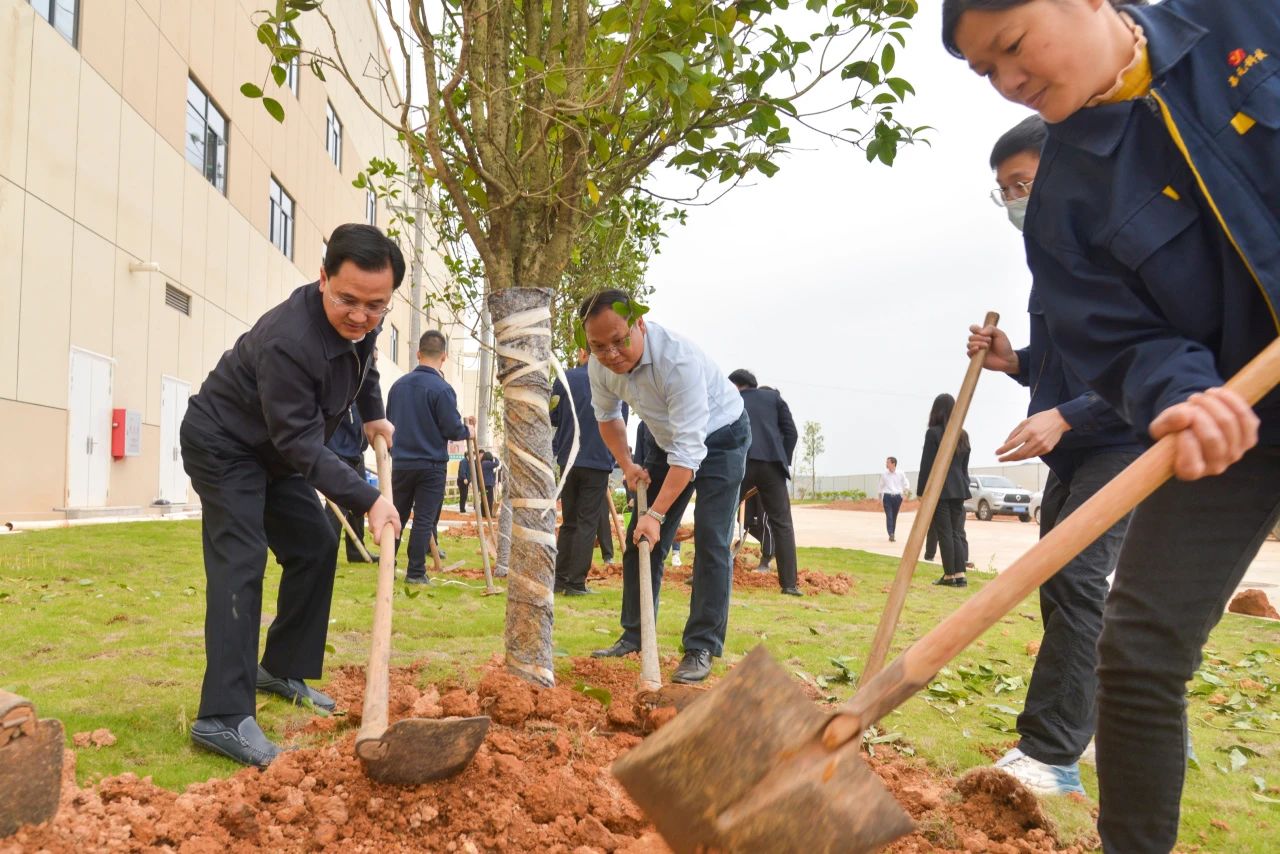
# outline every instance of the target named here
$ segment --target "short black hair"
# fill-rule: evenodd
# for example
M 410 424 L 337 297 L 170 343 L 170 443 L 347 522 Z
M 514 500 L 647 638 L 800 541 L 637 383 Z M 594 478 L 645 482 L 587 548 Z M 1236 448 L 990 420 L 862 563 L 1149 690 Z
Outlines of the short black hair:
M 1032 0 L 944 0 L 942 10 L 942 41 L 947 51 L 957 58 L 964 58 L 955 41 L 955 32 L 962 16 L 969 11 L 987 11 L 998 12 L 1024 5 Z M 1113 7 L 1148 5 L 1147 0 L 1108 0 Z
M 323 265 L 326 275 L 336 276 L 345 261 L 350 261 L 365 272 L 379 272 L 390 267 L 393 275 L 393 289 L 399 289 L 404 277 L 406 268 L 404 256 L 397 244 L 376 227 L 361 223 L 346 223 L 335 228 L 329 239 Z
M 619 289 L 607 289 L 599 291 L 585 299 L 581 304 L 578 310 L 578 318 L 584 322 L 589 319 L 596 316 L 606 310 L 611 310 L 615 302 L 626 302 L 631 299 L 630 295 Z
M 990 166 L 993 171 L 1010 158 L 1025 152 L 1031 152 L 1039 156 L 1049 135 L 1047 125 L 1039 115 L 1031 115 L 1000 136 L 993 148 L 990 157 Z
M 447 353 L 448 343 L 443 333 L 437 330 L 428 330 L 421 336 L 418 347 L 418 353 L 423 356 L 434 357 Z
M 888 456 L 890 457 L 887 457 L 887 462 L 890 462 L 896 465 L 897 465 L 898 461 L 896 457 L 892 456 Z
M 739 388 L 748 388 L 753 389 L 758 388 L 758 383 L 756 377 L 749 371 L 745 369 L 735 369 L 728 377 L 729 381 Z

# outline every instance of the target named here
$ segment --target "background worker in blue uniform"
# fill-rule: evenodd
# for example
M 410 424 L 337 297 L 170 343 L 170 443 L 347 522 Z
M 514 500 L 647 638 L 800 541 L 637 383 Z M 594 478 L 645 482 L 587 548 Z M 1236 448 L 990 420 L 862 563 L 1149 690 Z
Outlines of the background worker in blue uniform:
M 447 441 L 467 439 L 472 433 L 473 417 L 465 423 L 457 408 L 456 394 L 441 372 L 448 355 L 446 337 L 438 330 L 429 330 L 420 337 L 418 349 L 418 366 L 393 384 L 388 396 L 387 416 L 397 428 L 397 440 L 392 450 L 392 492 L 402 526 L 413 516 L 409 539 L 405 582 L 411 584 L 429 584 L 425 563 L 430 539 L 434 538 L 444 497 L 449 455 Z
M 557 533 L 555 592 L 572 597 L 592 593 L 586 583 L 597 538 L 602 537 L 602 546 L 608 544 L 608 554 L 612 556 L 612 538 L 608 531 L 609 510 L 605 503 L 609 498 L 609 478 L 615 463 L 596 426 L 587 367 L 588 352 L 579 349 L 579 365 L 565 372 L 568 387 L 557 378 L 550 394 L 558 401 L 550 416 L 555 431 L 551 445 L 562 472 L 568 465 L 575 433 L 579 443 L 578 453 L 566 477 L 561 495 L 563 521 Z M 627 414 L 624 406 L 624 422 Z
M 333 435 L 327 443 L 327 447 L 356 472 L 362 480 L 366 479 L 366 468 L 364 460 L 364 451 L 369 445 L 363 429 L 363 421 L 356 406 L 352 405 L 348 411 L 347 417 L 341 420 Z M 347 563 L 359 563 L 366 562 L 356 543 L 349 534 L 344 534 L 341 523 L 336 515 L 331 514 L 332 524 L 335 535 L 346 543 L 345 551 Z M 345 517 L 360 542 L 364 540 L 364 512 L 335 504 Z M 375 562 L 379 559 L 376 553 L 370 552 L 371 559 Z
M 337 541 L 316 490 L 340 504 L 366 510 L 376 541 L 387 522 L 400 529 L 394 506 L 324 445 L 355 403 L 364 419 L 366 435 L 392 438 L 393 427 L 384 417 L 379 377 L 374 356 L 378 331 L 405 272 L 404 259 L 396 244 L 371 225 L 346 224 L 331 234 L 319 281 L 297 288 L 284 302 L 267 312 L 224 354 L 190 402 L 180 432 L 184 467 L 201 499 L 204 565 L 206 577 L 205 670 L 198 713 L 190 732 L 193 743 L 246 764 L 266 766 L 280 751 L 256 723 L 255 688 L 332 711 L 335 701 L 303 682 L 321 677 L 337 556 Z M 260 664 L 258 658 L 263 581 L 269 549 L 282 567 L 277 603 Z
M 1021 740 L 996 763 L 1038 794 L 1084 793 L 1077 763 L 1093 735 L 1096 715 L 1096 649 L 1108 587 L 1107 577 L 1114 568 L 1129 519 L 1126 515 L 1041 587 L 1039 594 L 1044 633 L 1017 728 Z M 984 369 L 1006 373 L 1031 391 L 1028 417 L 1017 425 L 997 452 L 1000 462 L 1017 462 L 1039 456 L 1051 470 L 1044 487 L 1040 525 L 1043 537 L 1138 457 L 1141 448 L 1131 427 L 1063 363 L 1048 333 L 1038 294 L 1033 288 L 1030 298 L 1030 344 L 1015 351 L 1004 332 L 995 327 L 970 327 L 969 356 L 985 349 Z M 1026 206 L 1030 198 L 1048 128 L 1039 116 L 1030 116 L 999 138 L 989 159 L 998 186 L 993 195 L 1005 208 L 1013 225 L 1021 232 Z
M 944 44 L 1005 96 L 1038 112 L 1051 125 L 1025 220 L 1026 249 L 1050 335 L 1067 365 L 1136 429 L 1154 439 L 1175 436 L 1175 479 L 1157 491 L 1134 512 L 1121 552 L 1099 642 L 1097 751 L 1100 791 L 1099 835 L 1107 852 L 1168 852 L 1176 842 L 1184 773 L 1185 692 L 1209 633 L 1280 513 L 1280 391 L 1274 390 L 1253 409 L 1222 384 L 1280 334 L 1280 65 L 1280 5 L 1273 0 L 1168 0 L 1155 6 L 1114 8 L 1100 0 L 944 0 Z

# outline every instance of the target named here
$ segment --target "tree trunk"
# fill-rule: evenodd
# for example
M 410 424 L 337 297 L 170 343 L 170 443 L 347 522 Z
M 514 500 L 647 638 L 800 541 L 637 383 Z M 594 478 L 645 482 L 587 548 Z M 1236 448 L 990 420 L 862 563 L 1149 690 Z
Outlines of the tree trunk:
M 503 499 L 501 504 L 499 520 L 496 568 L 494 574 L 498 577 L 507 577 L 509 568 L 512 544 L 513 515 L 509 489 L 505 489 L 503 495 Z
M 505 640 L 507 669 L 529 681 L 546 687 L 554 684 L 552 629 L 554 616 L 555 486 L 549 414 L 550 385 L 547 370 L 550 354 L 550 289 L 513 287 L 494 291 L 487 300 L 494 325 L 499 380 L 503 390 L 504 427 L 512 523 L 511 558 L 508 578 Z

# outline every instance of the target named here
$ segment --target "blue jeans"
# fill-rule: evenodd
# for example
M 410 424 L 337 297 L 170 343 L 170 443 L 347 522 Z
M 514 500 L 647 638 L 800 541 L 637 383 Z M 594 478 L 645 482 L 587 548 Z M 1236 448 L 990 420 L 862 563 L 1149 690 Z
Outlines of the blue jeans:
M 656 616 L 664 562 L 691 496 L 698 495 L 694 513 L 696 545 L 692 577 L 693 587 L 689 613 L 682 640 L 684 651 L 705 650 L 716 656 L 722 656 L 727 626 L 732 577 L 731 539 L 751 435 L 749 419 L 745 413 L 736 422 L 714 431 L 706 439 L 707 454 L 694 478 L 668 509 L 657 546 L 652 550 L 650 571 Z M 635 516 L 628 525 L 623 561 L 622 641 L 639 647 L 640 631 L 638 547 L 633 542 Z M 658 496 L 669 469 L 664 452 L 657 447 L 644 463 L 651 479 L 647 492 L 650 503 Z
M 890 537 L 894 537 L 896 532 L 896 525 L 898 517 L 903 501 L 903 496 L 900 494 L 894 494 L 886 493 L 881 497 L 886 518 L 886 524 L 887 532 Z

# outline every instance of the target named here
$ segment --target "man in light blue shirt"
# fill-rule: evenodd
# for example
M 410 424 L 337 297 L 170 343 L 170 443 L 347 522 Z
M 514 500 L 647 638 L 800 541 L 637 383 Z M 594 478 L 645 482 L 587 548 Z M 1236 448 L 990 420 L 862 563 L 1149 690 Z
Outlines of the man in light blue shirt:
M 597 657 L 623 656 L 640 649 L 638 540 L 645 537 L 653 545 L 650 570 L 656 608 L 664 562 L 690 498 L 697 493 L 694 515 L 697 546 L 694 559 L 692 599 L 683 637 L 684 656 L 672 681 L 696 684 L 709 676 L 712 658 L 723 654 L 732 579 L 730 539 L 751 433 L 741 396 L 713 361 L 688 340 L 638 316 L 632 323 L 614 305 L 630 306 L 629 296 L 619 290 L 606 290 L 587 299 L 579 310 L 591 356 L 588 366 L 593 406 L 602 438 L 619 465 L 631 490 L 645 483 L 649 506 L 647 515 L 634 517 L 628 529 L 623 560 L 622 636 L 612 647 L 592 653 Z M 653 441 L 643 465 L 631 461 L 622 413 L 623 401 L 647 424 Z

